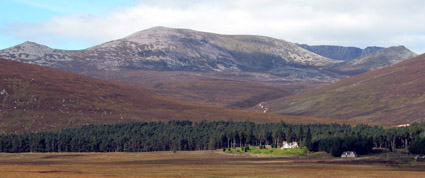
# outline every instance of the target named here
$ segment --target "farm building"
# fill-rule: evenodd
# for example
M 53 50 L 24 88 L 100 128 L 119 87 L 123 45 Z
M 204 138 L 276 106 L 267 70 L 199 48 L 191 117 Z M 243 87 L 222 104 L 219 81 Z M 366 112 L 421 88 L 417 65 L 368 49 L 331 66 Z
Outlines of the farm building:
M 414 159 L 420 161 L 418 160 L 423 161 L 425 160 L 425 156 L 423 155 L 417 155 L 417 157 L 416 155 Z
M 359 156 L 355 153 L 357 152 L 351 151 L 346 151 L 342 153 L 341 156 L 343 158 L 350 158 L 357 157 Z
M 283 141 L 283 146 L 280 148 L 282 149 L 297 148 L 298 148 L 298 146 L 297 142 L 293 142 L 289 143 L 285 141 Z

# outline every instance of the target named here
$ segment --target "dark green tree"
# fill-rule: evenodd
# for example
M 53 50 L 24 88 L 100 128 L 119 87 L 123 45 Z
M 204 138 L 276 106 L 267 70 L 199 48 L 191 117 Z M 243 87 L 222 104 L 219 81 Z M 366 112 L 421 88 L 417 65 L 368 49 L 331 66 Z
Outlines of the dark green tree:
M 289 143 L 293 142 L 292 141 L 292 135 L 293 131 L 292 130 L 292 126 L 289 126 L 287 131 L 286 134 L 286 141 Z
M 305 145 L 310 151 L 311 149 L 312 136 L 310 127 L 308 127 L 305 140 Z
M 302 142 L 304 135 L 303 129 L 302 125 L 300 125 L 297 133 L 297 142 L 300 143 L 298 144 L 302 146 Z

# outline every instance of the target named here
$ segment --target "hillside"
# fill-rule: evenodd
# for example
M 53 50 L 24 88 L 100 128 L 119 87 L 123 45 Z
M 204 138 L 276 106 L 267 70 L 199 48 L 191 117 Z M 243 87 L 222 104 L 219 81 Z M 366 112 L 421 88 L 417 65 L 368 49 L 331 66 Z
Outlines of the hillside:
M 292 96 L 271 101 L 264 103 L 264 107 L 268 107 L 271 112 L 286 114 L 332 118 L 353 121 L 381 123 L 385 125 L 393 125 L 410 123 L 415 122 L 423 122 L 425 117 L 425 77 L 425 54 L 404 61 L 389 67 L 348 78 L 334 84 L 317 89 L 308 91 Z
M 333 46 L 335 45 L 316 45 L 298 44 L 298 46 L 315 53 L 328 58 L 338 60 L 348 61 L 353 59 L 362 57 L 368 55 L 377 51 L 383 49 L 383 47 L 377 47 L 375 46 L 371 47 L 367 47 L 363 49 L 355 47 Z
M 0 118 L 0 133 L 11 132 L 23 132 L 57 130 L 68 127 L 75 127 L 91 123 L 95 124 L 144 121 L 171 120 L 190 120 L 194 121 L 209 120 L 250 120 L 256 122 L 277 122 L 282 119 L 287 122 L 332 122 L 331 120 L 277 115 L 273 114 L 266 114 L 247 111 L 225 109 L 216 107 L 202 106 L 172 100 L 140 90 L 131 88 L 120 84 L 70 73 L 35 65 L 16 62 L 10 60 L 0 59 L 0 68 L 5 70 L 0 70 L 0 99 L 1 103 Z

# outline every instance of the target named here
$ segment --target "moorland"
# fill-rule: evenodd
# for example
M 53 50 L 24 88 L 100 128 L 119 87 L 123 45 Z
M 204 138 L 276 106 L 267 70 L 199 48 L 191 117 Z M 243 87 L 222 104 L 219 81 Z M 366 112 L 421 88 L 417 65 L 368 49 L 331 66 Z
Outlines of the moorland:
M 179 151 L 175 153 L 171 152 L 114 153 L 0 153 L 0 175 L 7 178 L 16 177 L 74 177 L 78 178 L 115 177 L 148 177 L 152 178 L 175 177 L 187 178 L 192 177 L 304 177 L 324 177 L 328 178 L 339 177 L 373 177 L 378 178 L 385 177 L 389 178 L 408 177 L 420 178 L 425 176 L 425 163 L 413 161 L 412 156 L 402 157 L 396 156 L 387 158 L 386 153 L 358 158 L 330 158 L 320 153 L 315 155 L 300 157 L 276 157 L 224 154 L 219 150 L 214 151 Z

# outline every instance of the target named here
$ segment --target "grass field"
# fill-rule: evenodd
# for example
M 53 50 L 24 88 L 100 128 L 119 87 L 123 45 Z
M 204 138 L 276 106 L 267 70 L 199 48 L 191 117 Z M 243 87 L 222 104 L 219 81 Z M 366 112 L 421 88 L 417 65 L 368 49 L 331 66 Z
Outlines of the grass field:
M 256 154 L 275 155 L 295 155 L 302 156 L 306 154 L 307 150 L 305 147 L 301 148 L 286 149 L 282 150 L 279 148 L 268 148 L 260 149 L 259 147 L 255 146 L 250 146 L 248 150 L 244 150 L 244 149 L 240 147 L 228 149 L 224 152 L 227 153 L 232 153 L 251 154 Z
M 126 153 L 36 153 L 0 154 L 0 177 L 4 178 L 15 177 L 91 177 L 148 177 L 152 178 L 159 177 L 383 177 L 388 178 L 397 177 L 425 177 L 425 163 L 412 161 L 411 159 L 390 159 L 374 157 L 364 157 L 352 159 L 333 158 L 317 156 L 303 157 L 279 157 L 232 154 L 224 154 L 220 151 L 195 151 L 185 152 L 181 151 L 174 154 L 170 152 Z

